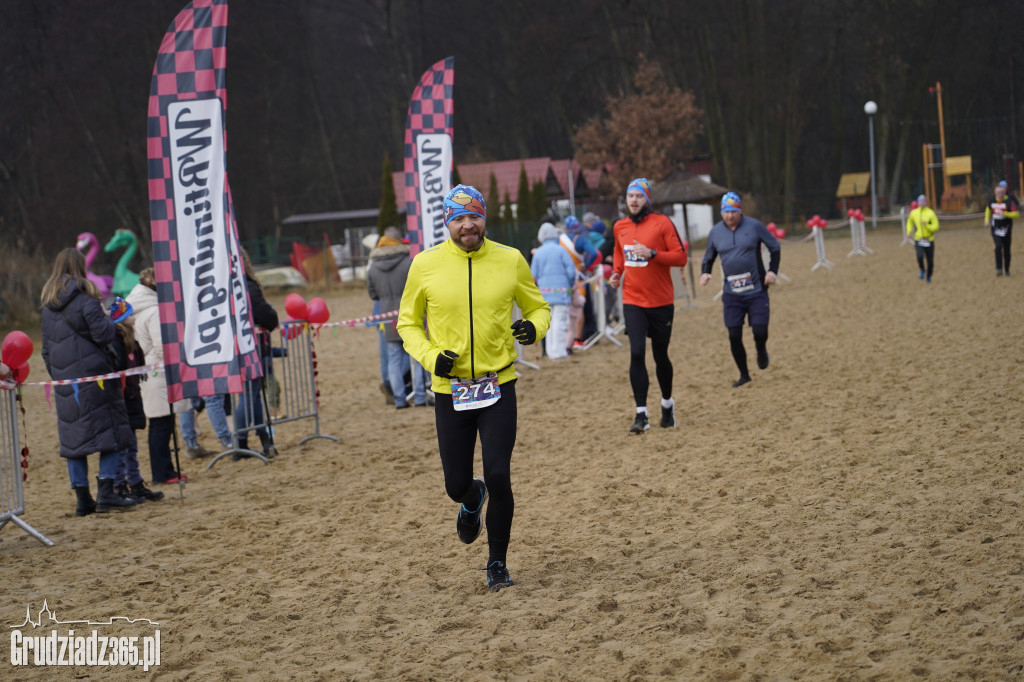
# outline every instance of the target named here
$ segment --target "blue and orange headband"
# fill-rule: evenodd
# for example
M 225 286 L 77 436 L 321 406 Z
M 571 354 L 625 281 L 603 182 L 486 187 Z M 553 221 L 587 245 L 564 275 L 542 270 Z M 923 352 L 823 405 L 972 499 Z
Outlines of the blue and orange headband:
M 725 213 L 723 212 L 735 211 L 742 212 L 742 203 L 739 195 L 735 192 L 727 192 L 722 198 L 720 208 L 720 212 Z
M 649 204 L 650 202 L 650 194 L 651 186 L 649 181 L 645 178 L 636 178 L 629 183 L 626 190 L 627 194 L 631 191 L 634 190 L 642 192 L 645 196 Z
M 443 205 L 443 219 L 446 227 L 453 218 L 467 214 L 477 215 L 486 220 L 486 203 L 480 192 L 474 187 L 460 184 L 452 188 L 445 197 Z

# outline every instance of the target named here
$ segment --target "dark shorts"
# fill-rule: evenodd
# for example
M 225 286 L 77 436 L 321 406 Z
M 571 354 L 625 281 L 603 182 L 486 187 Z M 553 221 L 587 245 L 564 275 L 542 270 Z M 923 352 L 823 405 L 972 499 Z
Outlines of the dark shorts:
M 739 296 L 724 292 L 722 296 L 724 324 L 727 328 L 743 326 L 745 318 L 749 318 L 749 325 L 768 325 L 770 316 L 769 299 L 767 289 L 748 296 Z

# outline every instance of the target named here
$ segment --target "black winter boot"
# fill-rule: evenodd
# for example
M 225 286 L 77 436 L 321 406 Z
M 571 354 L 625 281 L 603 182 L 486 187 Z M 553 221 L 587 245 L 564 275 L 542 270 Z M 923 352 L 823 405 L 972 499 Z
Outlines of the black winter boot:
M 145 501 L 144 499 L 136 495 L 133 495 L 127 482 L 126 481 L 114 486 L 114 493 L 117 495 L 134 504 L 139 504 Z
M 96 503 L 96 512 L 103 513 L 113 511 L 123 511 L 131 509 L 138 503 L 133 497 L 127 499 L 122 497 L 114 491 L 114 483 L 113 479 L 106 479 L 97 477 L 98 487 L 98 493 Z
M 158 501 L 164 499 L 164 493 L 161 491 L 154 491 L 146 487 L 144 481 L 140 481 L 140 482 L 130 487 L 129 491 L 132 496 L 138 499 L 153 501 Z
M 77 497 L 77 505 L 75 511 L 75 515 L 79 517 L 89 515 L 96 511 L 96 503 L 92 497 L 88 486 L 73 487 Z

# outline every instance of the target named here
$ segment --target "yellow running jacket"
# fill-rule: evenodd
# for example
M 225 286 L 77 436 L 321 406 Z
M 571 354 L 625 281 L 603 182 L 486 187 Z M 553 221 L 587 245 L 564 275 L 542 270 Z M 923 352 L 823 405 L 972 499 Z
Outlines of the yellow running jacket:
M 451 374 L 461 378 L 476 378 L 488 372 L 498 372 L 498 384 L 506 383 L 517 377 L 514 365 L 517 355 L 511 330 L 513 302 L 520 308 L 523 318 L 535 324 L 538 342 L 545 336 L 550 324 L 550 310 L 534 281 L 526 260 L 518 250 L 485 238 L 479 251 L 466 253 L 450 239 L 416 255 L 413 259 L 400 304 L 397 328 L 407 352 L 433 374 L 437 357 L 445 349 L 459 354 Z M 450 380 L 433 375 L 431 391 L 451 394 Z
M 939 230 L 939 222 L 935 212 L 931 207 L 926 206 L 913 209 L 909 214 L 906 227 L 907 234 L 916 241 L 922 239 L 927 239 L 932 242 L 935 240 L 934 233 Z

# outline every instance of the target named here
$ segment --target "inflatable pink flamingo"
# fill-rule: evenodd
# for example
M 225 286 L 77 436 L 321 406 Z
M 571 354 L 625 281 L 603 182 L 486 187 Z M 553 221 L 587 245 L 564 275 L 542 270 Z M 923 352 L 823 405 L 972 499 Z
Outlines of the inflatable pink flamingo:
M 85 253 L 87 276 L 98 288 L 104 299 L 108 298 L 111 294 L 114 280 L 112 276 L 104 276 L 95 274 L 91 270 L 91 266 L 99 251 L 99 245 L 97 237 L 93 233 L 85 232 L 78 235 L 76 248 Z

